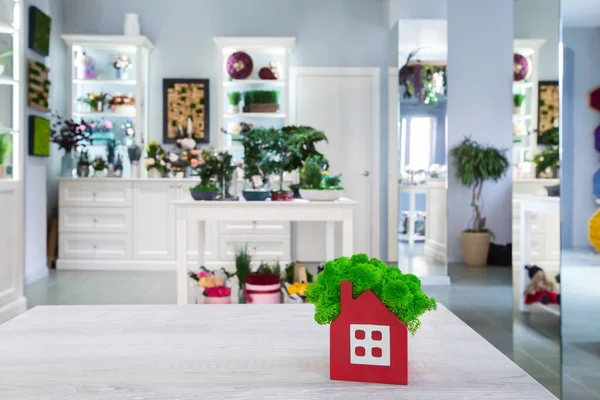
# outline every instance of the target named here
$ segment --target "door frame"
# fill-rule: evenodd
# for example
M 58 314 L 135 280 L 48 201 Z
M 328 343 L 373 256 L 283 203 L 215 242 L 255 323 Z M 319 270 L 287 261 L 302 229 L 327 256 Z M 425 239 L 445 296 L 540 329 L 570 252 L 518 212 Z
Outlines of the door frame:
M 371 229 L 370 256 L 380 258 L 380 228 L 382 224 L 382 220 L 380 201 L 382 197 L 381 170 L 378 160 L 380 159 L 381 134 L 380 123 L 381 116 L 380 109 L 380 98 L 381 94 L 380 85 L 381 68 L 343 67 L 291 67 L 289 70 L 290 75 L 289 112 L 291 125 L 296 123 L 297 115 L 297 95 L 298 78 L 303 76 L 340 77 L 367 77 L 372 79 L 372 104 L 373 108 L 372 141 L 372 149 L 368 165 L 370 165 L 370 174 L 372 178 L 371 203 Z M 374 189 L 379 187 L 379 191 Z
M 388 169 L 388 177 L 387 215 L 388 213 L 387 228 L 388 251 L 387 258 L 387 262 L 398 262 L 398 251 L 399 247 L 398 240 L 398 229 L 399 223 L 398 204 L 399 200 L 398 187 L 398 137 L 400 132 L 399 123 L 399 67 L 388 67 Z

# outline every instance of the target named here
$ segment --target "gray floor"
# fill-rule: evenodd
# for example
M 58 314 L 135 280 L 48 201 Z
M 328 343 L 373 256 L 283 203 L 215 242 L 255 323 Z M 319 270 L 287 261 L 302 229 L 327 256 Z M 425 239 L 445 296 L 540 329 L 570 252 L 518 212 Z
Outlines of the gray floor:
M 483 268 L 469 268 L 462 265 L 450 265 L 448 269 L 452 282 L 450 287 L 427 287 L 426 291 L 447 307 L 476 331 L 560 398 L 560 319 L 547 313 L 532 313 L 530 317 L 513 316 L 511 277 L 510 269 L 493 267 Z M 48 277 L 26 286 L 25 290 L 29 307 L 40 305 L 114 304 L 173 304 L 176 300 L 174 272 L 119 272 L 51 271 Z M 572 344 L 568 344 L 565 351 L 565 362 L 569 367 L 565 373 L 565 399 L 587 400 L 600 399 L 600 373 L 597 369 L 600 364 L 600 354 L 596 343 L 580 337 Z M 590 379 L 591 374 L 596 376 Z

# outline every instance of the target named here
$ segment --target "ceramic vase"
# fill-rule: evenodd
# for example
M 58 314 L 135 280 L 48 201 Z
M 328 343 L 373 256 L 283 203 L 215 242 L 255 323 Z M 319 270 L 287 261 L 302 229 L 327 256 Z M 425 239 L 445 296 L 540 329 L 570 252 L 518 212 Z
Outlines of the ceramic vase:
M 141 36 L 141 27 L 140 27 L 138 14 L 132 13 L 125 14 L 124 31 L 124 36 Z
M 66 152 L 63 156 L 61 160 L 61 167 L 60 176 L 65 177 L 72 177 L 73 175 L 74 163 L 73 157 L 71 152 Z
M 140 177 L 139 161 L 132 161 L 131 164 L 131 176 L 136 179 Z
M 128 73 L 127 69 L 123 68 L 119 68 L 118 70 L 117 68 L 117 78 L 120 80 L 128 80 Z
M 162 174 L 155 168 L 150 168 L 152 169 L 148 170 L 148 177 L 154 179 L 163 177 L 162 176 Z
M 232 114 L 238 114 L 240 111 L 239 105 L 234 105 L 236 106 L 230 105 L 229 108 L 229 112 Z
M 81 178 L 85 178 L 89 176 L 89 165 L 87 164 L 78 164 L 77 167 L 76 171 L 77 177 Z

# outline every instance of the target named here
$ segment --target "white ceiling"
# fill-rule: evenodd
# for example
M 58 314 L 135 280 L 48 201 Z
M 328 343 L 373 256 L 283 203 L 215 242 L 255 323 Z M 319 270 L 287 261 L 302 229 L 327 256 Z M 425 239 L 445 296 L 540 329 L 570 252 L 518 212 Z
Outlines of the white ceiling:
M 409 54 L 413 51 L 420 48 L 416 58 L 423 61 L 443 61 L 447 60 L 447 20 L 428 20 L 408 19 L 399 21 L 398 29 L 399 33 L 399 64 L 404 65 Z
M 587 27 L 600 26 L 600 0 L 561 0 L 562 6 L 563 26 L 568 27 Z

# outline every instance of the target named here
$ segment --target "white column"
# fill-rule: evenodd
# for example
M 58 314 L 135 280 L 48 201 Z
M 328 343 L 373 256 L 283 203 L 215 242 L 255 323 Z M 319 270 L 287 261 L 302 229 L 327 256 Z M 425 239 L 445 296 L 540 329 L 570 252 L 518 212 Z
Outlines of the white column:
M 188 285 L 187 269 L 188 257 L 188 249 L 186 211 L 182 209 L 177 209 L 176 212 L 177 219 L 176 224 L 176 234 L 177 280 L 177 305 L 183 305 L 187 304 L 188 298 Z M 199 253 L 199 258 L 203 258 L 202 252 L 204 248 L 203 246 L 198 249 Z
M 511 160 L 512 138 L 512 98 L 514 11 L 514 1 L 450 0 L 448 4 L 448 129 L 447 146 L 449 150 L 456 145 L 467 135 L 481 143 L 507 149 L 507 157 Z M 449 262 L 463 262 L 460 234 L 467 226 L 472 214 L 470 191 L 455 179 L 455 169 L 449 156 L 447 209 L 448 221 L 447 249 Z M 512 201 L 512 168 L 499 183 L 486 182 L 483 189 L 483 213 L 487 220 L 487 226 L 495 233 L 497 242 L 504 244 L 511 241 Z

